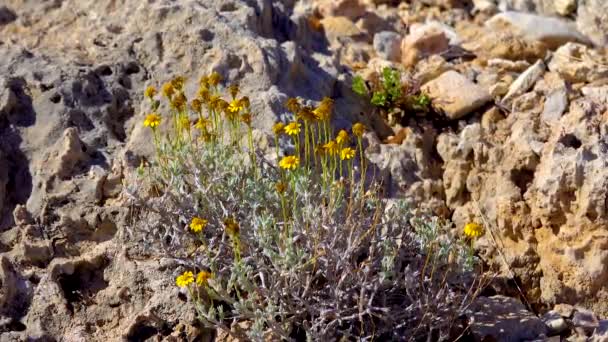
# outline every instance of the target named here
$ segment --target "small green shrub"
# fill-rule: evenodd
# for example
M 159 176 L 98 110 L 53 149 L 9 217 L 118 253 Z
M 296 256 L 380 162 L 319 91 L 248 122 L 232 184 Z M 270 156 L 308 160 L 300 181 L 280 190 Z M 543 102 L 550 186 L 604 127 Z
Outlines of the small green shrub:
M 129 185 L 128 192 L 141 209 L 132 234 L 142 235 L 147 249 L 180 261 L 184 268 L 176 270 L 176 285 L 186 289 L 200 319 L 206 325 L 223 330 L 238 338 L 256 340 L 309 340 L 362 339 L 417 340 L 429 336 L 448 341 L 456 325 L 456 319 L 474 297 L 478 282 L 472 276 L 474 260 L 467 240 L 449 235 L 450 224 L 435 217 L 414 214 L 406 201 L 382 198 L 378 183 L 363 183 L 367 167 L 362 144 L 365 127 L 359 123 L 353 125 L 351 134 L 343 129 L 334 135 L 331 120 L 333 101 L 325 98 L 317 108 L 304 106 L 296 99 L 289 99 L 287 106 L 294 116 L 294 121 L 274 125 L 278 165 L 269 162 L 253 145 L 249 101 L 233 86 L 228 88 L 229 100 L 224 100 L 218 74 L 202 78 L 196 98 L 188 106 L 181 77 L 163 86 L 164 98 L 169 101 L 170 115 L 149 114 L 143 123 L 152 130 L 158 157 L 148 165 L 142 165 L 138 177 Z M 154 88 L 145 91 L 156 113 L 160 108 Z M 399 94 L 394 86 L 385 93 L 391 101 Z M 287 154 L 278 145 L 294 146 L 293 151 Z M 163 120 L 172 122 L 164 134 L 161 129 Z M 392 72 L 387 78 L 394 85 L 399 83 Z M 467 290 L 458 290 L 455 283 Z
M 370 83 L 369 87 L 363 78 L 359 75 L 354 76 L 352 83 L 352 88 L 354 92 L 361 96 L 368 98 L 371 104 L 379 108 L 388 115 L 402 117 L 408 112 L 418 112 L 427 113 L 430 109 L 431 102 L 429 97 L 414 87 L 412 81 L 409 87 L 402 83 L 401 73 L 398 70 L 387 67 L 383 69 L 379 79 L 373 79 Z

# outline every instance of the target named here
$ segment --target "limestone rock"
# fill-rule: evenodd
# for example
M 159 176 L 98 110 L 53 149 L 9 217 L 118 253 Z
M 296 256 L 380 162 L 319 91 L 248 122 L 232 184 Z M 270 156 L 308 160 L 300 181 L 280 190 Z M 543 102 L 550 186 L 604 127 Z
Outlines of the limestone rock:
M 601 0 L 585 0 L 581 1 L 579 0 L 577 6 L 576 19 L 576 23 L 579 30 L 591 38 L 594 43 L 599 46 L 605 46 L 608 42 L 608 35 L 605 33 L 608 32 L 608 2 Z
M 588 39 L 576 29 L 575 25 L 565 20 L 526 13 L 514 12 L 510 11 L 498 14 L 486 22 L 486 26 L 491 27 L 500 27 L 506 25 L 510 26 L 515 32 L 531 40 L 536 40 L 541 42 L 552 48 L 556 48 L 568 42 L 591 43 Z
M 336 17 L 326 17 L 321 20 L 321 24 L 327 37 L 330 42 L 338 42 L 339 39 L 349 38 L 354 39 L 362 39 L 366 36 L 365 32 L 358 28 L 353 21 L 346 17 L 342 16 L 338 16 Z
M 574 43 L 567 43 L 555 51 L 554 55 L 548 66 L 550 70 L 559 73 L 565 79 L 571 82 L 591 82 L 608 76 L 608 65 L 605 58 L 596 51 L 589 48 L 583 45 Z
M 556 123 L 561 117 L 567 108 L 569 103 L 567 94 L 567 90 L 564 88 L 560 88 L 553 91 L 549 94 L 547 96 L 544 103 L 543 111 L 541 115 L 541 119 L 546 123 L 550 125 Z
M 394 32 L 386 31 L 382 31 L 374 35 L 373 43 L 375 51 L 380 57 L 390 61 L 396 62 L 401 59 L 401 36 Z
M 542 76 L 546 69 L 546 67 L 542 60 L 538 60 L 536 63 L 531 66 L 525 71 L 511 84 L 507 93 L 503 98 L 503 102 L 507 102 L 516 96 L 520 95 L 532 88 L 538 79 Z
M 544 43 L 534 40 L 527 39 L 507 30 L 493 30 L 485 28 L 478 28 L 474 27 L 458 31 L 464 39 L 462 46 L 466 49 L 473 51 L 480 57 L 485 60 L 497 58 L 515 61 L 524 60 L 532 63 L 544 57 L 548 48 Z
M 512 298 L 497 295 L 492 297 L 480 297 L 476 299 L 467 312 L 472 321 L 471 330 L 474 336 L 481 341 L 490 338 L 499 341 L 514 341 L 529 340 L 537 338 L 546 333 L 546 327 L 541 320 L 525 309 L 524 305 L 517 300 Z
M 542 317 L 542 321 L 544 322 L 547 327 L 548 333 L 552 335 L 559 334 L 563 332 L 568 329 L 568 324 L 564 318 L 558 313 L 554 311 L 549 311 Z
M 585 333 L 589 335 L 599 327 L 599 321 L 597 317 L 596 317 L 594 313 L 587 310 L 583 310 L 579 309 L 580 310 L 575 311 L 574 316 L 573 314 L 572 322 L 575 328 L 581 328 Z
M 447 117 L 452 120 L 456 120 L 481 107 L 492 99 L 487 90 L 472 82 L 457 72 L 453 71 L 447 71 L 437 78 L 425 84 L 422 89 L 432 100 L 433 106 L 445 113 Z
M 319 11 L 323 17 L 331 17 L 342 16 L 354 20 L 364 15 L 366 11 L 365 5 L 359 0 L 323 0 L 316 4 Z
M 562 16 L 566 16 L 570 14 L 576 10 L 577 5 L 577 1 L 575 0 L 554 0 L 554 4 L 556 12 Z
M 447 51 L 449 43 L 449 41 L 444 31 L 439 28 L 435 25 L 416 25 L 411 28 L 410 32 L 403 40 L 401 46 L 402 63 L 407 66 L 412 66 L 421 59 L 433 54 L 439 54 Z

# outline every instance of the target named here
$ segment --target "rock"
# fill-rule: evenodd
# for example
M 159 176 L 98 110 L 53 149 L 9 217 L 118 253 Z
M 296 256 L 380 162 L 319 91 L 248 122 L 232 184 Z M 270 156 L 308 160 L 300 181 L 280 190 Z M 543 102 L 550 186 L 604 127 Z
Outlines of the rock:
M 524 93 L 534 86 L 537 80 L 542 76 L 546 69 L 545 63 L 541 60 L 539 60 L 531 66 L 524 72 L 511 84 L 507 93 L 504 97 L 502 101 L 506 103 L 512 100 L 516 96 L 520 95 Z
M 448 118 L 452 120 L 459 119 L 482 106 L 493 99 L 485 89 L 472 82 L 457 72 L 453 71 L 447 71 L 437 78 L 423 85 L 422 89 L 431 99 L 434 107 L 445 113 Z
M 7 115 L 17 106 L 18 102 L 17 96 L 10 86 L 10 80 L 4 79 L 0 79 L 0 119 L 3 115 Z
M 572 43 L 568 43 L 556 50 L 548 66 L 550 70 L 558 73 L 566 80 L 572 82 L 591 82 L 603 78 L 608 77 L 608 66 L 607 59 L 602 56 L 596 51 L 589 48 L 581 44 Z
M 535 339 L 546 333 L 546 327 L 544 323 L 530 312 L 527 311 L 523 304 L 515 299 L 498 295 L 491 297 L 478 297 L 468 310 L 466 314 L 470 317 L 471 323 L 470 328 L 472 333 L 477 340 L 482 340 L 491 339 L 499 341 L 518 341 Z
M 576 16 L 576 22 L 578 29 L 589 37 L 598 46 L 606 46 L 608 43 L 608 35 L 605 33 L 608 32 L 608 22 L 606 19 L 606 13 L 608 13 L 608 2 L 601 0 L 586 0 L 582 1 L 578 1 Z
M 508 31 L 502 30 L 494 30 L 483 28 L 470 27 L 459 32 L 464 41 L 461 47 L 474 52 L 482 60 L 487 60 L 497 58 L 515 61 L 524 60 L 528 62 L 535 62 L 536 60 L 544 58 L 548 47 L 543 43 L 535 40 L 530 40 Z
M 543 111 L 541 115 L 542 121 L 549 125 L 556 123 L 561 117 L 564 112 L 567 108 L 569 103 L 567 94 L 567 90 L 564 88 L 560 88 L 553 91 L 547 95 L 544 104 Z
M 451 69 L 451 66 L 445 59 L 438 55 L 433 55 L 428 58 L 424 59 L 416 64 L 415 69 L 414 78 L 423 85 L 429 81 L 438 77 L 445 72 Z
M 554 4 L 556 12 L 559 14 L 563 16 L 567 16 L 576 10 L 577 5 L 577 1 L 575 0 L 554 0 Z
M 401 47 L 402 63 L 406 66 L 410 67 L 415 65 L 419 60 L 434 54 L 439 54 L 447 51 L 449 44 L 448 38 L 447 37 L 443 30 L 434 25 L 414 25 L 411 29 L 409 34 L 402 40 Z
M 593 102 L 603 106 L 608 106 L 608 84 L 603 86 L 589 86 L 581 88 L 581 91 L 585 98 Z
M 12 302 L 18 294 L 17 288 L 18 286 L 16 277 L 13 271 L 12 266 L 6 257 L 0 255 L 0 314 L 7 314 L 11 307 Z
M 7 195 L 7 185 L 9 180 L 8 177 L 8 167 L 7 162 L 3 155 L 2 151 L 0 151 L 0 217 L 4 211 L 4 207 L 5 199 Z
M 331 42 L 339 42 L 339 39 L 344 39 L 348 38 L 358 40 L 364 39 L 366 36 L 365 32 L 359 29 L 349 18 L 342 16 L 338 16 L 336 17 L 326 17 L 321 20 L 321 24 L 327 38 Z
M 380 57 L 390 61 L 396 62 L 401 59 L 401 36 L 394 32 L 387 31 L 383 31 L 374 35 L 373 44 L 374 48 L 376 52 Z
M 317 3 L 318 9 L 320 13 L 323 17 L 346 17 L 353 21 L 362 16 L 366 13 L 366 9 L 364 4 L 359 0 L 322 0 Z
M 599 328 L 599 322 L 597 318 L 593 312 L 586 310 L 581 309 L 577 309 L 574 313 L 572 320 L 572 322 L 575 328 L 581 328 L 587 335 L 591 335 L 595 329 Z
M 61 178 L 71 177 L 77 165 L 85 163 L 89 160 L 89 156 L 85 153 L 86 148 L 78 136 L 77 129 L 73 128 L 68 128 L 64 133 L 62 138 L 56 147 L 55 151 L 51 153 L 47 162 L 51 170 L 51 174 Z
M 483 13 L 492 14 L 496 12 L 498 8 L 495 2 L 490 0 L 473 0 L 474 10 L 475 11 Z
M 572 305 L 568 304 L 556 304 L 552 310 L 560 315 L 565 318 L 571 318 L 574 313 L 576 309 Z
M 404 191 L 410 199 L 430 212 L 441 213 L 446 213 L 445 202 L 439 199 L 442 186 L 437 163 L 431 161 L 434 148 L 433 142 L 436 132 L 430 127 L 412 128 L 408 127 L 400 132 L 400 141 L 396 144 L 381 144 L 375 134 L 370 132 L 366 140 L 370 143 L 365 152 L 366 156 L 374 166 L 378 175 L 385 180 L 384 184 L 386 193 L 397 193 Z M 424 163 L 417 163 L 416 160 L 425 161 Z
M 568 42 L 577 42 L 587 44 L 591 42 L 577 30 L 574 24 L 565 20 L 526 13 L 508 11 L 496 15 L 486 22 L 486 26 L 492 28 L 500 28 L 506 25 L 513 29 L 516 33 L 526 37 L 527 39 L 539 41 L 545 44 L 550 48 L 554 49 Z
M 0 6 L 0 26 L 8 24 L 16 20 L 17 16 L 15 12 L 8 7 L 6 6 Z
M 608 341 L 608 320 L 600 320 L 598 326 L 594 331 L 591 337 L 590 341 L 593 342 L 604 342 Z
M 518 61 L 514 61 L 498 58 L 494 58 L 487 61 L 488 67 L 495 68 L 499 69 L 503 71 L 507 71 L 522 72 L 530 67 L 530 63 L 526 61 L 522 60 Z
M 549 311 L 542 317 L 542 321 L 544 322 L 548 329 L 548 333 L 551 335 L 555 335 L 560 334 L 568 329 L 568 324 L 564 318 L 558 313 L 554 311 Z

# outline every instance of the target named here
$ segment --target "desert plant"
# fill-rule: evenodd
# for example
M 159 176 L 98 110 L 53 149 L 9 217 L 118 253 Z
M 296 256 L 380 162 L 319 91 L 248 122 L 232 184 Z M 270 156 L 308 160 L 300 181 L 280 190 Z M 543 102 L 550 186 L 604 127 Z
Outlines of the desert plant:
M 391 68 L 385 67 L 381 74 L 367 82 L 359 75 L 353 76 L 352 87 L 353 91 L 359 95 L 369 99 L 370 103 L 392 118 L 401 118 L 407 113 L 414 113 L 418 112 L 425 113 L 429 111 L 431 102 L 429 97 L 420 91 L 414 79 L 407 82 L 402 82 L 402 76 L 399 70 Z
M 230 100 L 224 100 L 218 74 L 201 78 L 199 92 L 188 108 L 181 77 L 163 85 L 163 93 L 170 106 L 170 115 L 159 116 L 159 103 L 153 90 L 146 90 L 153 111 L 144 122 L 152 131 L 158 156 L 148 165 L 142 164 L 138 177 L 129 183 L 128 194 L 141 209 L 132 234 L 143 234 L 147 248 L 179 260 L 183 266 L 175 284 L 187 290 L 201 321 L 209 326 L 222 329 L 237 337 L 259 341 L 267 339 L 298 340 L 370 339 L 417 340 L 429 335 L 448 340 L 456 318 L 474 297 L 480 281 L 473 276 L 474 258 L 465 238 L 450 236 L 450 223 L 434 217 L 415 214 L 406 201 L 381 198 L 378 183 L 362 183 L 366 165 L 362 142 L 365 126 L 360 123 L 353 125 L 352 135 L 344 129 L 335 134 L 331 124 L 333 102 L 326 97 L 316 108 L 305 106 L 297 99 L 290 99 L 285 106 L 293 113 L 293 121 L 274 125 L 277 164 L 270 163 L 252 142 L 251 114 L 248 98 L 239 96 L 238 88 L 229 86 Z M 171 123 L 163 135 L 160 124 L 168 119 Z M 281 142 L 290 143 L 292 150 L 280 149 Z M 244 144 L 238 138 L 242 129 L 246 130 Z

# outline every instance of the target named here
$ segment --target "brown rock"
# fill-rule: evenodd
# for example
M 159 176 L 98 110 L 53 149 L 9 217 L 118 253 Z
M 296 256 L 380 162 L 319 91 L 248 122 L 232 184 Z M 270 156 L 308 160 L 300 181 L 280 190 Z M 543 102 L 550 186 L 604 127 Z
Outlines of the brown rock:
M 403 40 L 401 45 L 402 61 L 404 65 L 409 67 L 413 66 L 421 59 L 429 56 L 433 54 L 439 54 L 447 51 L 449 45 L 449 41 L 446 35 L 442 30 L 435 26 L 423 25 L 417 25 L 412 27 L 411 31 Z
M 322 0 L 318 2 L 318 9 L 320 13 L 323 17 L 338 17 L 342 16 L 354 20 L 362 16 L 366 13 L 366 9 L 364 4 L 359 0 Z
M 337 16 L 335 17 L 327 17 L 322 19 L 321 22 L 323 28 L 326 36 L 330 42 L 337 42 L 339 38 L 362 38 L 366 36 L 365 32 L 364 32 L 355 25 L 355 23 L 348 18 L 343 16 Z
M 566 80 L 572 82 L 591 82 L 603 78 L 608 77 L 608 59 L 596 51 L 584 45 L 575 43 L 568 43 L 556 50 L 548 66 L 550 70 L 558 73 Z
M 493 99 L 490 95 L 487 90 L 469 80 L 457 72 L 453 71 L 447 71 L 437 78 L 429 82 L 422 86 L 422 90 L 430 97 L 435 108 L 445 113 L 449 119 L 456 120 L 477 109 Z

